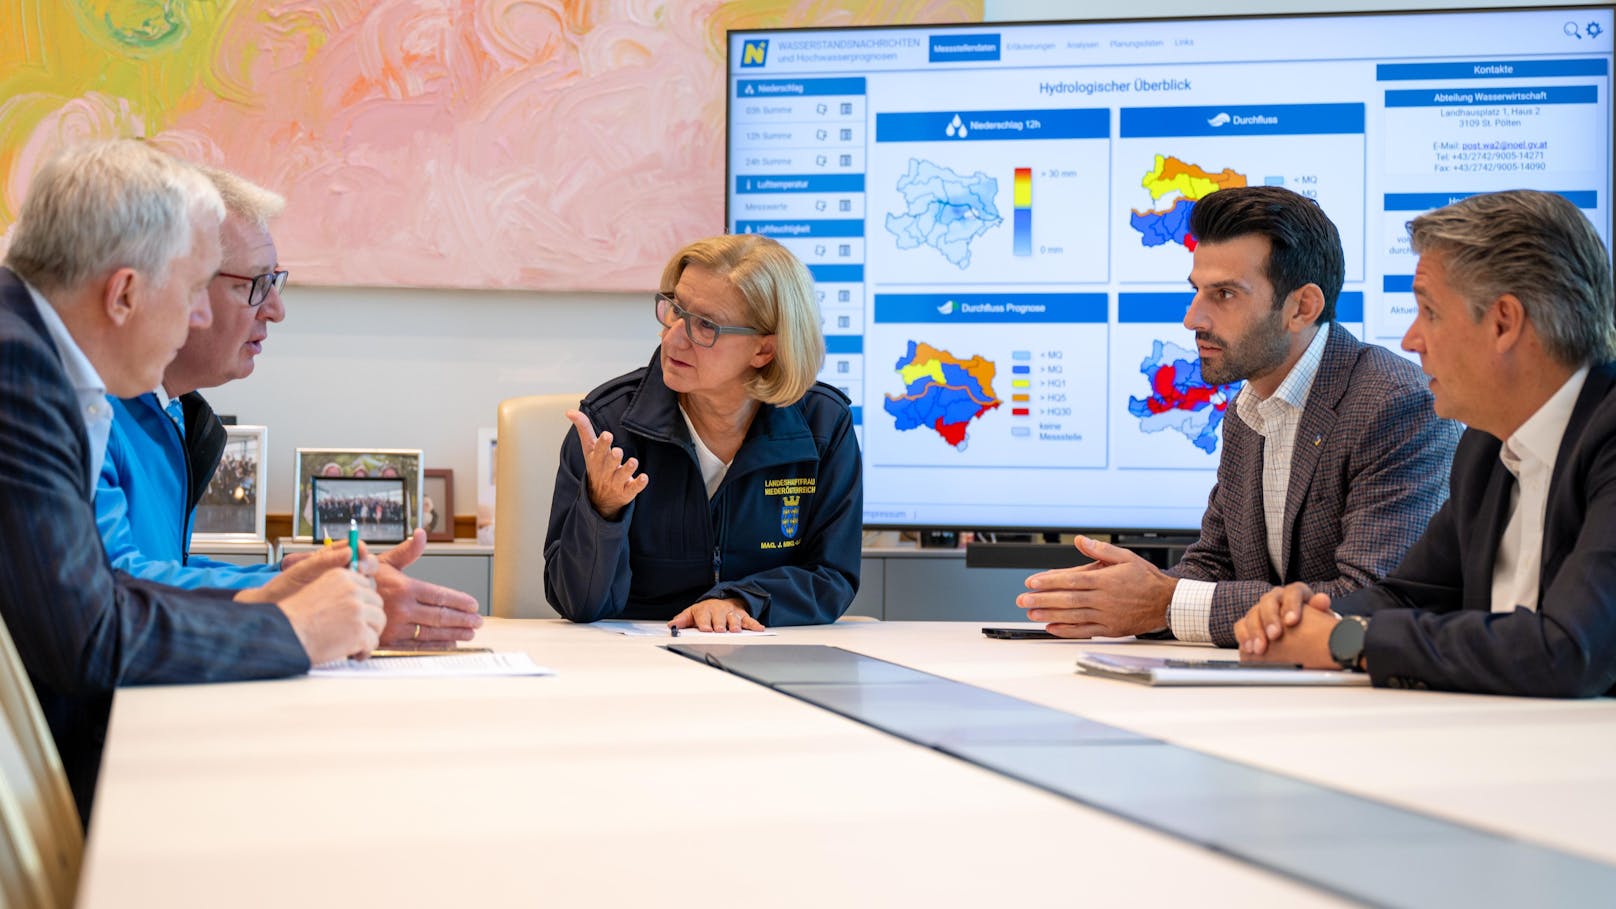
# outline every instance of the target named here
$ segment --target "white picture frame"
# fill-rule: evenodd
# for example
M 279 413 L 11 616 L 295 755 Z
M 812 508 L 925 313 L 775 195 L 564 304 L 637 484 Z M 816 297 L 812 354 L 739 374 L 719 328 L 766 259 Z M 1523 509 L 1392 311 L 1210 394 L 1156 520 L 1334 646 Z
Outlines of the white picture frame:
M 221 458 L 194 511 L 191 532 L 191 546 L 225 543 L 262 542 L 266 539 L 266 495 L 264 462 L 267 452 L 267 427 L 259 425 L 230 425 L 225 427 L 228 436 Z

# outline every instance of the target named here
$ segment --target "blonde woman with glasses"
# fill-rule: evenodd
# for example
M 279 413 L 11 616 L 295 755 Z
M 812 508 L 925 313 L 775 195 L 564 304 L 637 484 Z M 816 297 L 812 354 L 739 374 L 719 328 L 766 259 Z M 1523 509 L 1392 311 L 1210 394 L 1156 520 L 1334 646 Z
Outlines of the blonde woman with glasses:
M 550 605 L 575 623 L 610 618 L 667 621 L 671 627 L 730 632 L 835 621 L 851 604 L 859 582 L 862 505 L 861 462 L 847 397 L 815 379 L 825 355 L 811 276 L 790 252 L 766 236 L 717 236 L 690 244 L 671 258 L 653 303 L 662 341 L 648 366 L 600 385 L 568 415 L 575 427 L 564 442 L 545 548 L 545 588 Z

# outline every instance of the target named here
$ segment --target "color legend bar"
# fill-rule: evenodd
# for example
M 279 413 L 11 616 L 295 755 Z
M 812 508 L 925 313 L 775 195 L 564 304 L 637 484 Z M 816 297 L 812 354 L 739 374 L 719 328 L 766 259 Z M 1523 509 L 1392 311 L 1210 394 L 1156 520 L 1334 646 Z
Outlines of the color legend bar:
M 1013 255 L 1017 257 L 1027 257 L 1032 255 L 1032 168 L 1016 168 L 1014 174 L 1013 245 Z

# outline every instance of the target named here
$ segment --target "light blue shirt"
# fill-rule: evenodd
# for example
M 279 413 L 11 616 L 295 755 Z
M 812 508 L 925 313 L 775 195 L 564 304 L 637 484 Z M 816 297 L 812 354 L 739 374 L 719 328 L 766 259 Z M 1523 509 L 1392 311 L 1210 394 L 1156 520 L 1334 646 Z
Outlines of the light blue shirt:
M 114 567 L 135 577 L 185 588 L 219 588 L 240 589 L 264 585 L 275 576 L 278 565 L 239 566 L 188 554 L 193 515 L 188 508 L 190 474 L 182 431 L 161 401 L 166 395 L 150 393 L 129 399 L 108 399 L 113 421 L 95 495 L 96 520 L 109 561 Z
M 86 478 L 86 492 L 93 492 L 109 438 L 113 416 L 106 397 L 107 388 L 94 366 L 80 348 L 55 309 L 34 286 L 24 283 L 61 359 L 65 373 L 77 396 L 88 439 L 88 448 L 91 460 Z

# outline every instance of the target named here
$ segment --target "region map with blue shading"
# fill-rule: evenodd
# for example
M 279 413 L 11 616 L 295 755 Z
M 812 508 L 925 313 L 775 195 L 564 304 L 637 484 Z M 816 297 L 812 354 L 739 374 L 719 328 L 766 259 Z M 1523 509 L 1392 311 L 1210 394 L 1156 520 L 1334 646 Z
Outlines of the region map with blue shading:
M 1190 216 L 1196 202 L 1186 199 L 1178 199 L 1167 211 L 1130 212 L 1130 225 L 1141 234 L 1141 244 L 1146 247 L 1152 247 L 1175 243 L 1191 248 L 1196 244 L 1190 234 Z
M 980 171 L 967 177 L 925 160 L 911 159 L 906 173 L 897 180 L 896 188 L 905 200 L 906 210 L 901 214 L 887 214 L 884 227 L 895 236 L 900 251 L 929 246 L 936 249 L 950 262 L 962 270 L 968 268 L 971 260 L 971 243 L 988 230 L 1003 223 L 995 204 L 998 180 Z
M 1170 429 L 1181 433 L 1206 454 L 1215 454 L 1218 442 L 1218 428 L 1242 384 L 1238 382 L 1220 386 L 1210 386 L 1203 382 L 1198 354 L 1168 342 L 1155 340 L 1150 354 L 1141 362 L 1140 371 L 1149 383 L 1151 394 L 1147 397 L 1129 397 L 1129 413 L 1139 418 L 1140 431 L 1147 433 L 1155 433 Z
M 929 427 L 960 452 L 967 448 L 967 432 L 970 422 L 1001 405 L 992 388 L 997 365 L 981 356 L 961 360 L 948 351 L 910 340 L 905 354 L 894 365 L 905 386 L 903 395 L 886 397 L 883 407 L 894 419 L 895 428 L 901 431 Z

